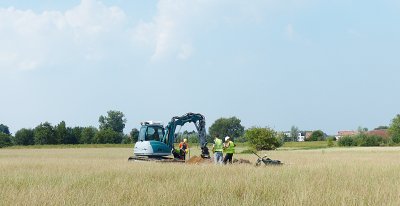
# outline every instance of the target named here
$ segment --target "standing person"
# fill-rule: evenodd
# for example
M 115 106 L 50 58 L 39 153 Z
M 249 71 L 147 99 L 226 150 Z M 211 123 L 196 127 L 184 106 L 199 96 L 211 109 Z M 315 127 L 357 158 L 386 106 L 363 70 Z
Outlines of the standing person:
M 214 163 L 217 164 L 222 164 L 223 156 L 223 143 L 221 139 L 219 139 L 219 135 L 217 134 L 214 139 L 214 143 L 212 147 L 212 150 L 214 154 Z
M 231 137 L 227 136 L 225 138 L 224 147 L 223 145 L 224 149 L 224 150 L 226 154 L 225 153 L 225 157 L 223 161 L 224 164 L 227 164 L 228 160 L 231 165 L 232 163 L 232 159 L 233 155 L 235 152 L 235 148 L 233 147 L 237 146 L 231 141 L 230 142 L 230 138 Z
M 184 139 L 182 143 L 181 141 L 179 145 L 180 150 L 180 154 L 184 161 L 185 159 L 186 161 L 186 153 L 188 152 L 189 148 L 189 146 L 187 142 L 187 139 Z

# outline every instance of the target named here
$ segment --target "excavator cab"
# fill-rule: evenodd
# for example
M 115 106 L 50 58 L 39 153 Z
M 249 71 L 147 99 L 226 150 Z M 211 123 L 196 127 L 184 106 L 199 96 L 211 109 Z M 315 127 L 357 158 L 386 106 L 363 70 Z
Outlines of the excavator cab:
M 160 124 L 142 124 L 141 128 L 140 128 L 138 140 L 141 141 L 152 141 L 150 140 L 159 141 L 164 135 L 164 129 L 162 125 Z
M 135 145 L 134 150 L 134 154 L 140 156 L 167 156 L 171 154 L 171 149 L 164 143 L 160 141 L 163 137 L 165 133 L 164 128 L 162 124 L 158 122 L 148 121 L 140 123 L 142 124 L 141 128 L 140 128 L 138 140 Z

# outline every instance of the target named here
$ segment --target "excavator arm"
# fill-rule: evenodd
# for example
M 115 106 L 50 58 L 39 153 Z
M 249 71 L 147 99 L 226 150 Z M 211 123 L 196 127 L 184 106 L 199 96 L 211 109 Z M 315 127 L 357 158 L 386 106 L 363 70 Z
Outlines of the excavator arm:
M 205 158 L 209 158 L 209 152 L 207 147 L 206 132 L 205 124 L 205 120 L 204 116 L 198 113 L 188 113 L 182 116 L 174 116 L 165 128 L 165 134 L 161 140 L 161 142 L 163 142 L 168 145 L 171 149 L 172 150 L 174 150 L 175 131 L 177 126 L 182 126 L 187 123 L 193 122 L 197 130 L 199 138 L 200 145 L 202 152 L 201 157 Z

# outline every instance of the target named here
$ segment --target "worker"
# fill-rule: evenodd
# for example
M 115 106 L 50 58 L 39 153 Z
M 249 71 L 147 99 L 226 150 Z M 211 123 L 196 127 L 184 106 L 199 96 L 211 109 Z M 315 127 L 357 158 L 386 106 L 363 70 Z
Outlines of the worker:
M 221 139 L 219 139 L 219 135 L 217 134 L 214 139 L 214 143 L 212 147 L 212 150 L 214 154 L 214 160 L 215 164 L 222 164 L 223 156 L 223 143 Z
M 223 161 L 224 164 L 227 164 L 228 160 L 231 165 L 232 163 L 232 159 L 233 155 L 235 152 L 235 148 L 233 147 L 237 146 L 231 141 L 230 142 L 230 137 L 228 136 L 226 136 L 225 139 L 224 145 L 223 145 L 225 153 L 225 157 Z
M 189 150 L 189 146 L 187 142 L 187 141 L 186 137 L 179 145 L 180 150 L 180 154 L 184 161 L 186 158 L 186 154 L 187 154 Z

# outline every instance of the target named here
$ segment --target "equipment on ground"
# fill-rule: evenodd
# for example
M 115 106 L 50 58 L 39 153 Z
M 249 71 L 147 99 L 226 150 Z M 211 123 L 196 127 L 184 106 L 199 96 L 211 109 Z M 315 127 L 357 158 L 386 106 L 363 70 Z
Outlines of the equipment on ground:
M 282 165 L 283 163 L 279 160 L 273 160 L 267 157 L 267 155 L 264 155 L 264 157 L 260 157 L 257 153 L 253 152 L 258 158 L 256 162 L 255 166 L 260 166 L 262 162 L 263 163 L 267 166 L 272 165 L 276 166 L 278 165 Z
M 188 123 L 193 122 L 196 128 L 198 133 L 201 150 L 201 158 L 210 158 L 209 151 L 207 147 L 206 135 L 205 118 L 204 116 L 198 113 L 188 113 L 182 116 L 174 116 L 164 129 L 163 125 L 159 122 L 150 121 L 142 122 L 141 125 L 142 125 L 139 132 L 139 136 L 134 148 L 134 155 L 127 160 L 135 160 L 146 161 L 157 160 L 169 162 L 169 161 L 176 162 L 182 162 L 178 160 L 183 159 L 179 152 L 175 151 L 174 144 L 176 136 L 175 131 L 177 126 L 182 126 Z M 175 158 L 168 158 L 172 154 Z

